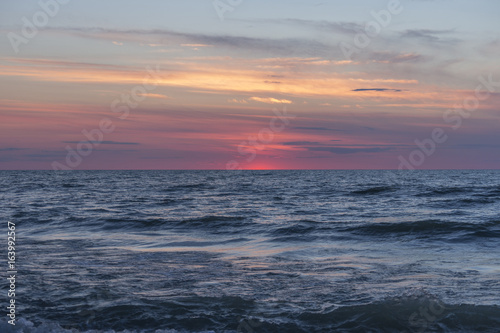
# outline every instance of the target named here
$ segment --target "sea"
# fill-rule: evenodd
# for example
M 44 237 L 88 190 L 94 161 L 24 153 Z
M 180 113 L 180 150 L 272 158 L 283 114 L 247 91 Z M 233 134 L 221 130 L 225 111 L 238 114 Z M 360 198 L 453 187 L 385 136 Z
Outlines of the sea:
M 438 170 L 402 171 L 380 170 L 335 170 L 215 171 L 0 171 L 0 215 L 3 231 L 2 318 L 0 332 L 42 333 L 47 332 L 247 332 L 251 333 L 278 332 L 500 332 L 500 170 Z M 15 305 L 16 325 L 8 324 L 7 235 L 9 222 L 15 225 Z

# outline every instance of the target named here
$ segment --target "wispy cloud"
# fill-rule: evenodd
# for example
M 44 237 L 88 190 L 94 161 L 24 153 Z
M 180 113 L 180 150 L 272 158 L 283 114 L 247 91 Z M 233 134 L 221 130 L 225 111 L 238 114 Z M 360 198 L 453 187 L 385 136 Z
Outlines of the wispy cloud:
M 317 145 L 321 144 L 319 142 L 303 141 L 294 141 L 290 142 L 284 142 L 282 143 L 283 145 L 292 146 L 316 145 Z
M 358 88 L 360 89 L 355 89 L 351 91 L 358 92 L 370 91 L 383 92 L 388 91 L 397 92 L 401 92 L 406 90 L 397 89 L 381 88 Z
M 385 51 L 383 52 L 372 52 L 367 54 L 367 59 L 373 62 L 390 64 L 407 63 L 418 63 L 430 60 L 431 57 L 416 53 L 412 52 L 413 53 L 402 53 Z
M 213 47 L 213 45 L 201 44 L 181 44 L 181 46 L 186 47 L 200 48 L 203 47 Z
M 263 24 L 274 25 L 285 25 L 294 27 L 307 28 L 314 30 L 326 32 L 330 33 L 334 33 L 348 35 L 352 35 L 360 31 L 364 31 L 365 25 L 359 22 L 348 22 L 344 21 L 340 22 L 323 20 L 314 20 L 291 18 L 286 19 L 255 19 L 247 20 L 241 19 L 240 22 L 246 22 L 253 23 L 261 25 Z
M 455 30 L 443 30 L 421 29 L 408 29 L 401 33 L 401 38 L 413 38 L 422 40 L 427 42 L 434 43 L 456 43 L 460 41 L 460 39 L 451 37 L 446 37 L 449 35 L 455 33 Z
M 340 130 L 334 129 L 323 127 L 306 127 L 302 126 L 300 127 L 293 127 L 293 129 L 303 130 L 312 131 L 338 131 Z
M 25 150 L 29 148 L 18 148 L 10 147 L 8 148 L 0 148 L 0 152 L 15 151 Z
M 244 36 L 224 35 L 211 35 L 200 33 L 183 33 L 165 29 L 124 29 L 88 28 L 61 27 L 57 28 L 44 29 L 47 31 L 51 31 L 59 33 L 68 33 L 81 37 L 114 41 L 119 40 L 139 43 L 154 44 L 165 46 L 181 45 L 193 47 L 206 47 L 210 46 L 231 48 L 239 50 L 251 50 L 255 52 L 259 51 L 287 56 L 292 55 L 310 55 L 314 54 L 323 55 L 332 55 L 334 52 L 340 60 L 341 53 L 334 48 L 321 42 L 305 38 L 261 38 Z
M 307 147 L 308 152 L 309 151 L 322 152 L 329 152 L 335 154 L 345 154 L 368 153 L 374 153 L 383 152 L 391 150 L 392 149 L 387 147 L 365 148 L 356 148 L 334 147 Z
M 228 99 L 228 102 L 231 103 L 244 104 L 248 104 L 248 101 L 245 99 L 240 99 L 234 98 L 232 99 Z
M 141 143 L 133 142 L 127 142 L 109 141 L 102 141 L 100 142 L 95 142 L 97 143 L 107 145 L 138 145 Z M 63 143 L 77 144 L 81 142 L 79 141 L 63 141 Z
M 171 99 L 173 98 L 166 95 L 160 94 L 149 93 L 141 94 L 141 96 L 147 97 L 150 98 L 167 99 Z
M 251 97 L 250 100 L 263 103 L 272 104 L 292 104 L 292 101 L 284 99 L 268 98 L 255 97 Z

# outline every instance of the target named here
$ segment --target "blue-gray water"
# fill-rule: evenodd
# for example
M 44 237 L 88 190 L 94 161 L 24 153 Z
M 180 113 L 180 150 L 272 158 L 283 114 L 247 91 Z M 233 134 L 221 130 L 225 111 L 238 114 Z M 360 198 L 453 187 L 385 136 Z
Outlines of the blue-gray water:
M 66 172 L 34 171 L 2 171 L 0 175 L 0 205 L 6 233 L 8 220 L 16 223 L 18 276 L 16 298 L 19 320 L 14 328 L 3 320 L 0 325 L 1 332 L 75 332 L 79 331 L 186 332 L 499 332 L 500 325 L 500 171 L 242 171 L 82 171 Z M 2 294 L 6 295 L 7 284 L 3 278 Z

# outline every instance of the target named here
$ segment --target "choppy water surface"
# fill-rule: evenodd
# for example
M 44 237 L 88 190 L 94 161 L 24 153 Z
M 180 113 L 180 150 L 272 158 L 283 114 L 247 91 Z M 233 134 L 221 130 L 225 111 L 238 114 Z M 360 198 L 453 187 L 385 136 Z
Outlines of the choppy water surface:
M 0 330 L 10 332 L 118 331 L 146 332 L 396 332 L 499 332 L 500 325 L 500 171 L 422 171 L 408 172 L 374 171 L 83 171 L 74 172 L 3 171 L 0 175 L 0 200 L 2 220 L 16 222 L 17 240 L 18 284 L 16 293 L 20 320 L 14 329 L 2 321 Z M 7 283 L 2 281 L 2 293 L 6 294 Z

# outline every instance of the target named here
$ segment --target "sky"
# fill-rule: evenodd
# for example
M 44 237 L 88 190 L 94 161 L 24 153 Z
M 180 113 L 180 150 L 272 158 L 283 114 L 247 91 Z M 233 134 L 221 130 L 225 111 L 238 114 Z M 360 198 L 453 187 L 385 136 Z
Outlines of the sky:
M 0 170 L 37 169 L 58 170 L 112 169 L 500 169 L 500 19 L 500 2 L 495 0 L 361 0 L 357 1 L 297 0 L 191 0 L 187 1 L 133 0 L 28 0 L 0 1 Z

